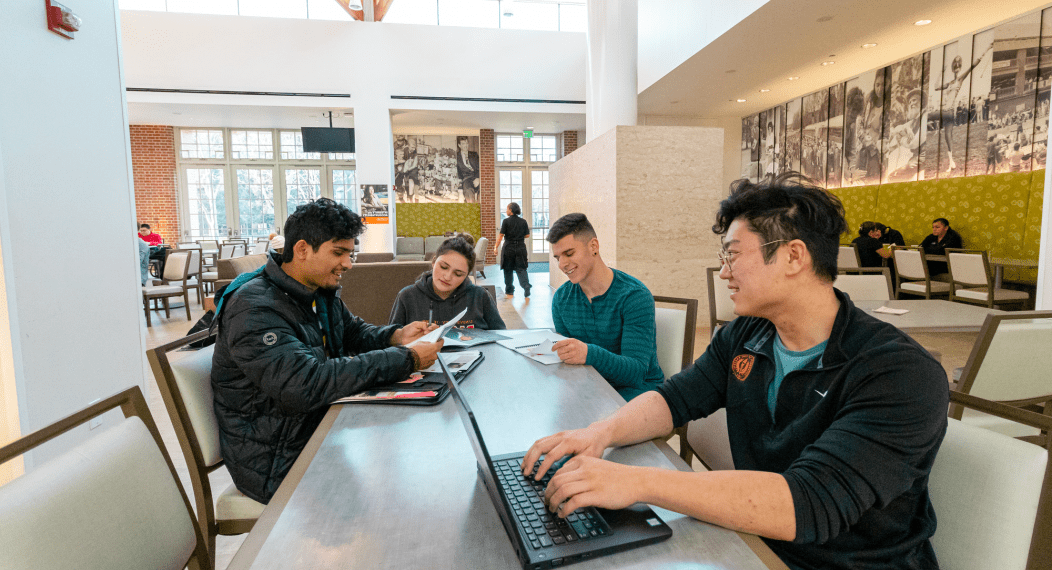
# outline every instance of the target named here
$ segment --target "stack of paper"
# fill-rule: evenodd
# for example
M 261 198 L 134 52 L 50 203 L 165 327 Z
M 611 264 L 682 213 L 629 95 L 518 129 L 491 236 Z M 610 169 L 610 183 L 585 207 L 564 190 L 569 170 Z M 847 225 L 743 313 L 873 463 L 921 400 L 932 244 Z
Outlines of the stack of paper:
M 556 364 L 562 362 L 557 354 L 552 351 L 553 344 L 567 338 L 557 333 L 547 330 L 538 330 L 515 336 L 509 340 L 498 341 L 498 344 L 543 364 Z

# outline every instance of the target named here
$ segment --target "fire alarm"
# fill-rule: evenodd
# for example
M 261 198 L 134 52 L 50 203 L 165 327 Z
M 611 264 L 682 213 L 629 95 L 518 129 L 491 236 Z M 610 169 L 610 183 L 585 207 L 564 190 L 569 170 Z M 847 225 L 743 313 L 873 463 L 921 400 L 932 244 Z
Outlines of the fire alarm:
M 51 0 L 45 0 L 47 15 L 47 19 L 48 29 L 68 39 L 73 39 L 73 33 L 80 30 L 81 23 L 81 19 L 77 16 L 68 8 L 58 3 Z

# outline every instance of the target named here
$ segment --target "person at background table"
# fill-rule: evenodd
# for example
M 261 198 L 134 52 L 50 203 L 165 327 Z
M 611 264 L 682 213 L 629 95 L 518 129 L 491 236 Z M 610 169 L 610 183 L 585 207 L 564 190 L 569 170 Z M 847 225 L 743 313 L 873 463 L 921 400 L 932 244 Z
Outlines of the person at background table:
M 583 213 L 572 213 L 561 217 L 550 228 L 548 238 L 553 256 L 568 279 L 556 292 L 552 301 L 552 316 L 556 332 L 570 338 L 554 343 L 553 349 L 564 363 L 592 365 L 626 401 L 658 386 L 664 377 L 657 360 L 655 312 L 655 301 L 650 291 L 641 281 L 621 271 L 608 267 L 601 257 L 596 232 Z
M 463 234 L 445 240 L 436 251 L 432 269 L 422 274 L 415 283 L 402 289 L 396 298 L 388 324 L 402 325 L 422 320 L 441 325 L 447 322 L 467 307 L 467 312 L 455 326 L 464 328 L 499 329 L 507 328 L 499 313 L 494 300 L 486 290 L 473 284 L 468 279 L 476 263 L 473 238 L 468 234 Z
M 735 530 L 759 535 L 790 568 L 937 568 L 931 541 L 937 521 L 928 493 L 928 476 L 947 427 L 948 384 L 944 369 L 924 348 L 894 326 L 876 320 L 834 288 L 839 238 L 846 229 L 842 205 L 835 196 L 788 173 L 762 185 L 739 180 L 719 208 L 713 231 L 722 235 L 720 278 L 727 281 L 737 318 L 717 331 L 703 355 L 692 365 L 588 428 L 563 432 L 538 440 L 525 455 L 524 472 L 544 453 L 540 473 L 564 456 L 574 455 L 552 478 L 545 493 L 550 509 L 565 517 L 581 506 L 622 508 L 641 501 Z M 600 459 L 606 448 L 648 441 L 724 407 L 735 471 L 688 472 L 622 465 Z
M 517 276 L 526 298 L 530 297 L 531 286 L 528 275 L 528 253 L 524 239 L 530 235 L 530 229 L 526 221 L 522 219 L 520 206 L 514 202 L 510 202 L 506 209 L 507 216 L 503 221 L 494 248 L 494 255 L 500 255 L 501 260 L 500 267 L 504 274 L 506 295 L 511 298 L 514 293 L 513 273 Z M 499 254 L 501 242 L 506 239 L 503 255 Z
M 882 244 L 886 244 L 904 246 L 905 244 L 904 238 L 900 232 L 879 222 L 876 222 L 874 227 L 882 233 L 879 238 Z
M 282 252 L 285 244 L 285 238 L 281 235 L 276 232 L 271 232 L 269 235 L 268 249 L 273 250 L 278 252 Z
M 411 348 L 404 346 L 435 327 L 420 321 L 403 326 L 372 326 L 350 313 L 341 299 L 339 285 L 342 274 L 350 269 L 354 238 L 365 229 L 359 216 L 331 199 L 323 198 L 299 206 L 285 223 L 286 246 L 281 254 L 272 251 L 264 267 L 236 278 L 219 298 L 212 328 L 218 327 L 211 377 L 221 453 L 237 489 L 252 499 L 267 504 L 334 400 L 372 387 L 405 380 L 412 372 L 431 366 L 443 343 L 419 343 Z
M 926 237 L 920 244 L 926 255 L 946 256 L 945 248 L 963 248 L 963 242 L 960 234 L 951 228 L 948 220 L 944 218 L 936 218 L 932 224 L 932 234 Z M 927 261 L 930 277 L 935 280 L 949 282 L 948 266 L 946 261 Z
M 160 234 L 153 233 L 149 224 L 142 223 L 139 227 L 138 233 L 140 238 L 151 246 L 161 246 L 163 243 L 163 238 Z
M 860 227 L 858 231 L 859 236 L 854 239 L 852 243 L 855 245 L 859 253 L 860 265 L 865 268 L 874 267 L 878 268 L 883 266 L 882 259 L 886 259 L 891 257 L 891 253 L 890 249 L 886 250 L 880 240 L 881 234 L 875 223 L 871 221 L 866 221 Z

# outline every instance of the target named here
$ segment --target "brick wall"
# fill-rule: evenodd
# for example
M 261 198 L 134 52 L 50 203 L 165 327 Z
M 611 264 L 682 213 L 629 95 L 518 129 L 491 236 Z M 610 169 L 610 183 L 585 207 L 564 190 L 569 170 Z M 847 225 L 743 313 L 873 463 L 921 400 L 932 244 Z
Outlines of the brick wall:
M 562 133 L 563 137 L 563 152 L 562 156 L 566 156 L 578 148 L 578 131 L 565 131 Z
M 481 192 L 480 200 L 481 212 L 482 235 L 490 240 L 486 260 L 476 260 L 480 264 L 495 263 L 496 259 L 492 252 L 492 248 L 495 243 L 497 235 L 496 195 L 495 140 L 494 129 L 481 129 L 480 134 L 480 144 Z
M 170 126 L 146 125 L 130 125 L 130 144 L 132 161 L 137 223 L 148 223 L 154 231 L 162 236 L 165 243 L 174 245 L 179 239 L 178 198 L 176 175 L 174 129 Z

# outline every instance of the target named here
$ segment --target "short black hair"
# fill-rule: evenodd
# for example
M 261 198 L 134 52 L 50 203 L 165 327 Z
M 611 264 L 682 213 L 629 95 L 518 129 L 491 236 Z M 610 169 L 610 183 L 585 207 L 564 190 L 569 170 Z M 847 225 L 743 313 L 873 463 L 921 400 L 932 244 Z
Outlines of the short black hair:
M 462 235 L 446 239 L 435 252 L 434 260 L 448 252 L 452 251 L 460 254 L 465 257 L 468 263 L 468 267 L 469 275 L 475 265 L 474 238 L 468 234 L 462 234 Z
M 950 224 L 948 220 L 944 218 L 937 218 L 932 222 L 934 223 L 938 222 L 948 228 L 950 227 Z
M 578 241 L 587 242 L 596 236 L 596 232 L 584 213 L 570 213 L 561 217 L 552 224 L 549 230 L 547 241 L 553 244 L 557 242 L 567 235 L 573 235 Z
M 859 236 L 868 236 L 869 233 L 875 229 L 878 229 L 877 224 L 871 221 L 866 221 L 861 224 L 859 231 Z
M 731 185 L 730 195 L 721 202 L 712 231 L 719 235 L 725 234 L 733 221 L 740 218 L 746 221 L 764 243 L 797 239 L 803 241 L 811 255 L 815 274 L 831 283 L 836 279 L 839 237 L 847 231 L 843 205 L 836 196 L 817 186 L 809 179 L 795 172 L 788 172 L 771 179 L 767 179 L 757 184 L 745 179 L 738 180 Z M 780 244 L 772 244 L 764 247 L 762 252 L 766 263 L 770 263 Z
M 875 222 L 874 225 L 875 229 L 879 230 L 882 234 L 886 232 L 888 228 L 887 226 L 882 223 L 878 222 Z
M 335 240 L 354 239 L 363 233 L 365 227 L 360 217 L 344 205 L 327 198 L 318 199 L 298 206 L 293 214 L 289 216 L 284 226 L 285 246 L 282 256 L 283 262 L 292 262 L 294 245 L 304 239 L 316 252 L 326 241 Z
M 150 229 L 150 225 L 145 223 L 141 224 L 140 224 L 139 228 L 145 228 Z
M 469 141 L 469 137 L 467 136 L 457 136 L 456 139 L 456 143 L 459 148 L 459 146 L 460 142 L 465 141 Z
M 521 215 L 521 209 L 518 203 L 512 202 L 508 204 L 507 208 L 511 211 L 513 215 Z

